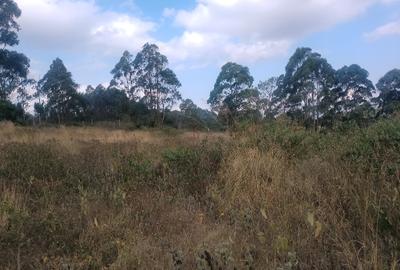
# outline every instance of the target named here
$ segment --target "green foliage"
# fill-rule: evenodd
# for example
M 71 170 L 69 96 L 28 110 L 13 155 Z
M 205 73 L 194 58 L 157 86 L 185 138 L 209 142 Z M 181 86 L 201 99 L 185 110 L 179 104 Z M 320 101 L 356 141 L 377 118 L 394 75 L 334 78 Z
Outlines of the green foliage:
M 217 173 L 222 159 L 222 149 L 220 144 L 210 145 L 204 142 L 201 145 L 194 148 L 182 148 L 167 150 L 162 154 L 163 160 L 165 163 L 168 180 L 176 182 L 176 186 L 182 187 L 183 191 L 195 196 L 201 196 L 205 194 L 208 186 Z
M 388 72 L 385 76 L 381 78 L 377 84 L 377 87 L 380 92 L 380 94 L 378 98 L 378 102 L 380 107 L 380 113 L 385 115 L 390 114 L 396 111 L 399 111 L 400 107 L 400 69 L 395 69 Z
M 0 100 L 0 121 L 2 121 L 6 120 L 11 121 L 18 122 L 23 120 L 24 112 L 23 108 L 21 106 L 15 105 L 10 102 L 6 100 Z
M 27 85 L 31 84 L 31 80 L 27 80 L 28 71 L 30 66 L 29 59 L 23 54 L 13 51 L 7 50 L 6 47 L 18 45 L 19 42 L 17 33 L 20 29 L 16 19 L 21 16 L 21 12 L 14 0 L 3 0 L 0 4 L 1 5 L 0 12 L 0 44 L 3 48 L 0 51 L 0 100 L 4 100 L 8 99 L 11 93 L 16 92 L 19 96 L 27 97 L 26 90 Z
M 101 84 L 91 91 L 87 92 L 84 96 L 87 106 L 85 114 L 86 114 L 86 117 L 92 121 L 113 121 L 120 120 L 123 115 L 129 114 L 129 101 L 127 97 L 123 91 L 111 87 L 106 90 Z
M 282 84 L 283 90 L 281 94 L 288 109 L 287 113 L 307 126 L 313 126 L 316 130 L 318 123 L 327 112 L 332 105 L 332 101 L 335 93 L 332 89 L 335 83 L 335 72 L 326 59 L 322 58 L 320 54 L 314 52 L 309 48 L 299 48 L 290 59 L 286 67 L 286 73 Z
M 131 100 L 135 100 L 137 97 L 137 93 L 138 89 L 135 86 L 135 81 L 133 61 L 133 56 L 126 50 L 118 63 L 117 63 L 115 67 L 111 72 L 113 79 L 110 84 L 110 88 L 116 88 L 125 92 L 129 96 Z
M 336 74 L 338 82 L 338 86 L 340 89 L 340 94 L 341 100 L 339 101 L 341 106 L 343 106 L 341 111 L 345 113 L 355 110 L 358 107 L 368 103 L 371 98 L 375 88 L 372 82 L 368 79 L 369 75 L 368 71 L 364 69 L 357 65 L 352 65 L 350 66 L 345 66 L 337 71 Z
M 113 79 L 110 84 L 110 88 L 124 91 L 128 96 L 131 102 L 135 102 L 140 98 L 138 105 L 145 105 L 147 110 L 151 112 L 152 121 L 151 125 L 161 126 L 165 119 L 166 112 L 170 110 L 181 98 L 178 89 L 182 86 L 176 75 L 172 70 L 168 68 L 168 61 L 167 57 L 161 54 L 158 47 L 154 44 L 150 44 L 146 43 L 135 58 L 126 50 L 120 60 L 112 71 Z M 148 122 L 149 115 L 146 115 L 142 118 L 137 118 L 138 125 Z M 134 112 L 142 115 L 143 109 L 139 106 L 135 106 L 142 111 Z
M 57 58 L 53 62 L 50 67 L 50 69 L 38 83 L 38 96 L 45 95 L 48 100 L 46 107 L 46 110 L 51 118 L 56 119 L 60 123 L 65 121 L 78 120 L 83 116 L 85 105 L 84 100 L 82 95 L 78 94 L 77 89 L 78 85 L 73 81 L 71 73 L 66 68 L 61 59 Z
M 0 99 L 4 100 L 7 99 L 12 92 L 16 91 L 24 93 L 24 90 L 28 84 L 29 85 L 31 81 L 27 79 L 28 71 L 30 66 L 28 58 L 24 55 L 20 53 L 14 51 L 10 51 L 5 49 L 0 49 Z
M 181 96 L 178 90 L 181 85 L 175 74 L 171 69 L 167 68 L 168 64 L 168 60 L 166 56 L 161 54 L 158 47 L 153 44 L 145 44 L 142 49 L 137 55 L 133 62 L 134 70 L 136 79 L 135 80 L 135 87 L 143 92 L 144 95 L 143 100 L 150 110 L 153 110 L 165 112 L 165 110 L 170 109 L 177 101 L 181 99 Z
M 265 81 L 260 82 L 257 87 L 260 94 L 260 108 L 263 114 L 266 119 L 273 119 L 277 115 L 278 115 L 284 104 L 283 104 L 280 93 L 283 89 L 282 85 L 284 76 L 282 75 L 278 77 L 273 77 Z
M 21 11 L 15 1 L 11 0 L 2 0 L 1 4 L 0 15 L 0 44 L 3 46 L 13 46 L 19 44 L 17 33 L 20 29 L 16 19 L 21 16 Z
M 235 63 L 229 62 L 222 67 L 210 96 L 207 102 L 210 104 L 214 111 L 217 111 L 221 119 L 231 127 L 241 116 L 248 114 L 253 114 L 252 112 L 258 111 L 259 93 L 257 89 L 253 89 L 252 86 L 254 80 L 250 73 L 248 68 Z
M 180 110 L 186 115 L 193 115 L 198 108 L 194 103 L 193 101 L 189 99 L 186 99 L 182 101 L 180 105 Z
M 192 100 L 187 99 L 182 102 L 180 106 L 181 114 L 177 115 L 177 119 L 178 127 L 181 128 L 203 130 L 221 130 L 222 127 L 218 120 L 216 115 L 210 111 L 204 110 L 198 107 L 194 104 Z

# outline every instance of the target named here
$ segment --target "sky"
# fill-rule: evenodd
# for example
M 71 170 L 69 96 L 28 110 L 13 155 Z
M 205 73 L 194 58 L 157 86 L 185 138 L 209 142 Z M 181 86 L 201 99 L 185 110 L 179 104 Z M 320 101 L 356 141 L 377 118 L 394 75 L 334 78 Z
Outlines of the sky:
M 26 54 L 31 60 L 31 78 L 39 79 L 45 74 L 53 60 L 57 57 L 61 58 L 77 83 L 84 89 L 88 85 L 108 84 L 112 77 L 110 73 L 125 49 L 135 55 L 146 42 L 155 43 L 160 47 L 160 51 L 168 57 L 170 66 L 176 73 L 182 84 L 181 92 L 184 98 L 190 98 L 201 107 L 207 108 L 207 101 L 221 67 L 225 62 L 232 61 L 249 67 L 257 85 L 259 81 L 283 74 L 289 58 L 297 47 L 309 47 L 320 53 L 337 69 L 345 65 L 358 64 L 370 72 L 370 79 L 375 83 L 388 71 L 394 68 L 400 68 L 400 0 L 158 0 L 16 0 L 23 13 L 18 20 L 21 27 L 18 50 Z

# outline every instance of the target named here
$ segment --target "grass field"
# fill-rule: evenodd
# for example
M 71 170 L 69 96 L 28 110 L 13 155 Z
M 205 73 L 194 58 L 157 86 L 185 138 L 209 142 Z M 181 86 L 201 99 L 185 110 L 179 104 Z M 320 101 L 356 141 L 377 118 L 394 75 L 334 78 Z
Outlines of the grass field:
M 334 131 L 315 133 L 284 122 L 249 127 L 230 133 L 207 133 L 166 130 L 129 131 L 84 127 L 38 128 L 16 127 L 9 123 L 0 123 L 0 269 L 252 269 L 400 269 L 400 119 L 381 120 L 367 128 L 341 127 Z

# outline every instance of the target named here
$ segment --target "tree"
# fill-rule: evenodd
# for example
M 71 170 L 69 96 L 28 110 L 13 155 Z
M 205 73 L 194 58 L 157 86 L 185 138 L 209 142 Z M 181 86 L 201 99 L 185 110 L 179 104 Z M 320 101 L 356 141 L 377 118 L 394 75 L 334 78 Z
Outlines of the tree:
M 7 100 L 0 100 L 0 121 L 4 120 L 15 121 L 22 121 L 24 116 L 24 111 L 21 105 L 16 105 Z
M 279 98 L 279 92 L 281 88 L 284 76 L 282 75 L 278 77 L 272 77 L 266 81 L 262 81 L 258 84 L 257 88 L 260 94 L 260 108 L 265 118 L 273 118 L 282 112 L 283 104 L 282 105 Z
M 336 102 L 336 109 L 338 113 L 348 119 L 364 120 L 373 117 L 373 108 L 370 103 L 375 89 L 374 85 L 368 78 L 369 74 L 368 71 L 354 64 L 350 66 L 345 66 L 336 72 L 337 86 L 338 95 Z
M 46 95 L 48 101 L 46 107 L 47 112 L 51 115 L 55 115 L 59 123 L 65 120 L 75 120 L 83 114 L 84 108 L 84 101 L 82 96 L 77 93 L 77 89 L 78 85 L 73 81 L 71 73 L 67 69 L 61 59 L 57 58 L 53 62 L 50 67 L 50 69 L 38 83 L 38 95 Z
M 390 114 L 396 111 L 400 110 L 400 69 L 393 69 L 384 75 L 378 82 L 376 86 L 380 93 L 378 100 L 381 115 L 382 114 Z
M 179 127 L 195 129 L 205 130 L 209 131 L 211 129 L 216 130 L 220 130 L 221 126 L 218 121 L 217 116 L 212 112 L 203 109 L 199 107 L 190 99 L 184 99 L 180 105 L 181 114 L 184 116 L 180 119 L 179 123 L 180 123 Z
M 131 100 L 135 100 L 137 98 L 137 94 L 135 82 L 135 76 L 133 59 L 133 55 L 126 51 L 125 51 L 119 61 L 111 72 L 113 76 L 110 86 L 114 87 L 119 90 L 125 91 L 125 92 Z
M 21 29 L 16 21 L 17 18 L 21 16 L 21 11 L 16 3 L 12 0 L 2 0 L 0 4 L 0 43 L 4 46 L 13 46 L 18 45 L 19 42 L 17 32 Z
M 11 93 L 15 92 L 20 93 L 25 93 L 25 89 L 31 82 L 27 77 L 29 69 L 29 59 L 25 55 L 12 51 L 1 49 L 0 52 L 0 99 L 5 100 L 9 97 Z
M 198 108 L 191 99 L 186 99 L 182 101 L 179 107 L 180 107 L 181 112 L 182 112 L 186 115 L 193 115 Z
M 18 94 L 26 94 L 25 89 L 31 82 L 27 77 L 30 65 L 29 60 L 25 55 L 14 51 L 6 50 L 7 46 L 13 46 L 18 45 L 19 42 L 17 33 L 20 29 L 16 21 L 17 18 L 21 15 L 21 11 L 13 0 L 2 0 L 0 3 L 0 44 L 3 48 L 0 51 L 0 100 L 4 100 L 8 99 L 11 93 L 15 91 Z
M 34 111 L 38 118 L 39 125 L 40 123 L 41 125 L 42 120 L 45 116 L 46 110 L 45 104 L 42 102 L 35 102 L 34 105 Z
M 257 90 L 252 88 L 252 85 L 254 80 L 250 73 L 248 68 L 235 63 L 229 62 L 222 67 L 213 89 L 207 102 L 211 105 L 212 109 L 215 111 L 230 125 L 234 124 L 237 119 L 242 115 L 248 114 L 248 112 L 253 112 L 257 111 L 259 94 Z
M 88 104 L 87 109 L 87 114 L 91 121 L 100 121 L 109 120 L 113 121 L 117 120 L 121 120 L 123 114 L 128 114 L 128 104 L 129 100 L 124 91 L 111 87 L 107 89 L 102 85 L 98 85 L 93 91 L 85 94 L 86 103 Z
M 88 85 L 85 91 L 85 94 L 90 94 L 94 92 L 95 90 L 92 85 Z
M 147 43 L 137 55 L 133 63 L 135 76 L 135 90 L 142 92 L 143 96 L 142 100 L 154 114 L 155 124 L 162 124 L 165 116 L 165 111 L 171 109 L 176 102 L 182 98 L 178 90 L 181 86 L 181 84 L 173 71 L 167 67 L 168 65 L 168 61 L 167 57 L 161 54 L 158 47 L 156 45 Z M 160 111 L 162 115 L 158 115 Z
M 156 107 L 160 108 L 163 113 L 163 118 L 165 110 L 171 110 L 174 105 L 180 100 L 182 99 L 180 92 L 177 90 L 182 86 L 176 75 L 171 69 L 167 68 L 161 72 L 160 75 L 161 87 L 157 94 L 158 96 L 157 102 L 161 103 Z
M 28 79 L 23 85 L 25 86 L 23 87 L 19 87 L 16 92 L 17 94 L 17 99 L 16 97 L 17 103 L 17 104 L 21 106 L 25 112 L 29 105 L 29 102 L 32 100 L 33 96 L 34 95 L 29 94 L 27 90 L 28 87 L 30 86 L 34 86 L 35 82 L 36 81 L 32 79 Z
M 335 86 L 335 71 L 327 61 L 319 54 L 314 52 L 309 48 L 298 48 L 294 54 L 290 59 L 286 69 L 286 73 L 282 85 L 283 89 L 280 93 L 280 98 L 282 102 L 286 102 L 288 106 L 288 114 L 292 117 L 301 121 L 307 125 L 312 124 L 316 130 L 322 117 L 326 117 L 334 103 L 335 97 L 334 84 Z

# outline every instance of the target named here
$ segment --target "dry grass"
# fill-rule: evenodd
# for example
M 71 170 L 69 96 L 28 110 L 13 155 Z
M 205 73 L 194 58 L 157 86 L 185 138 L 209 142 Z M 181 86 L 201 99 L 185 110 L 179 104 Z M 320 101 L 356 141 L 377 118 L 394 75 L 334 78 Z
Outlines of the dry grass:
M 296 127 L 279 126 L 255 127 L 232 136 L 220 133 L 203 133 L 152 131 L 124 131 L 77 127 L 36 129 L 16 127 L 10 124 L 2 124 L 0 131 L 0 269 L 15 269 L 17 264 L 26 269 L 155 269 L 399 269 L 400 201 L 399 124 L 394 121 L 380 123 L 366 130 L 354 130 L 347 134 L 335 133 L 325 135 L 306 132 Z
M 69 141 L 74 142 L 88 142 L 97 141 L 101 143 L 120 143 L 139 142 L 145 144 L 152 144 L 161 146 L 173 144 L 176 142 L 183 142 L 190 143 L 205 140 L 215 140 L 228 137 L 225 133 L 201 132 L 183 132 L 173 131 L 169 133 L 161 131 L 153 130 L 146 131 L 142 130 L 133 131 L 121 130 L 105 129 L 93 127 L 74 127 L 48 128 L 33 128 L 15 127 L 13 123 L 9 122 L 0 122 L 0 132 L 1 144 L 20 143 L 33 143 L 40 144 L 52 141 L 56 141 L 60 143 Z

